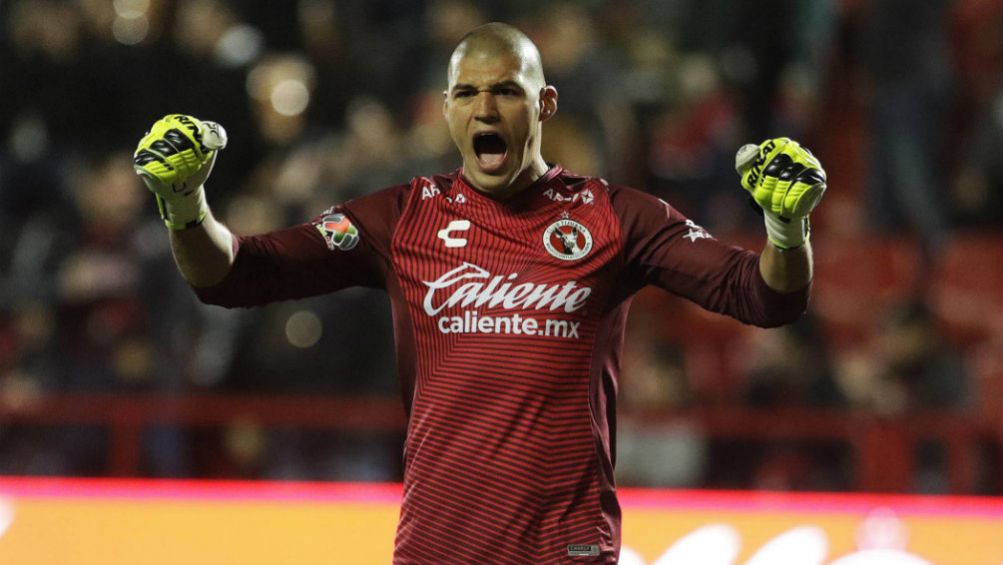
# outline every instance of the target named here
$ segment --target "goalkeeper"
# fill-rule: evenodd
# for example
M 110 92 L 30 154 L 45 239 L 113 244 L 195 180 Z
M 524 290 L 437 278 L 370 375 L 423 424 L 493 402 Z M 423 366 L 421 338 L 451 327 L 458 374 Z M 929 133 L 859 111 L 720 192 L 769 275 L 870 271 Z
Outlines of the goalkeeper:
M 791 139 L 777 138 L 741 148 L 735 158 L 741 185 L 763 211 L 767 240 L 760 255 L 722 243 L 670 205 L 639 190 L 568 172 L 542 158 L 542 125 L 557 112 L 557 90 L 546 83 L 536 45 L 514 27 L 495 23 L 475 28 L 457 45 L 448 65 L 442 111 L 463 164 L 457 171 L 415 178 L 336 206 L 297 226 L 267 234 L 234 236 L 208 209 L 204 184 L 226 136 L 218 125 L 175 114 L 158 121 L 136 149 L 136 169 L 153 193 L 170 234 L 177 264 L 202 301 L 238 308 L 332 292 L 351 286 L 382 287 L 390 294 L 403 399 L 409 420 L 404 452 L 404 489 L 393 564 L 616 564 L 620 547 L 620 512 L 613 475 L 616 399 L 625 323 L 632 295 L 645 286 L 653 285 L 743 322 L 768 327 L 795 321 L 807 306 L 812 270 L 808 216 L 826 190 L 826 175 L 813 155 Z

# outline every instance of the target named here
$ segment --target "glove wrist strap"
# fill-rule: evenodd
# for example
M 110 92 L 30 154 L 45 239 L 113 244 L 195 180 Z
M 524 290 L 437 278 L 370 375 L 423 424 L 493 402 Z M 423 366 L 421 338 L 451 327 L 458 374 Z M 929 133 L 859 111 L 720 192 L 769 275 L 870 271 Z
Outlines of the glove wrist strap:
M 208 214 L 209 209 L 206 203 L 204 190 L 201 186 L 189 195 L 168 200 L 155 193 L 156 200 L 161 218 L 169 229 L 179 231 L 189 229 L 200 225 Z
M 809 238 L 810 230 L 809 222 L 807 217 L 785 221 L 770 213 L 764 213 L 765 226 L 768 238 L 771 244 L 781 250 L 785 250 L 794 249 L 803 246 Z

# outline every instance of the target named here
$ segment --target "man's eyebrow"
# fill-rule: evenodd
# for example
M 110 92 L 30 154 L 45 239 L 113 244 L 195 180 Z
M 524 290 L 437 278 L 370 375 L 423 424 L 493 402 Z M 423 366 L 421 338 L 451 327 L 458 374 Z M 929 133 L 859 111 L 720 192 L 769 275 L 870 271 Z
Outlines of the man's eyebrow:
M 518 89 L 520 91 L 524 90 L 522 86 L 517 82 L 513 80 L 505 80 L 500 82 L 491 84 L 486 88 L 489 90 L 505 87 Z M 466 90 L 479 90 L 477 87 L 471 84 L 461 83 L 456 83 L 451 89 L 451 91 Z
M 506 80 L 501 82 L 493 84 L 490 88 L 494 89 L 497 88 L 504 87 L 513 88 L 522 91 L 523 87 L 517 82 L 513 80 Z

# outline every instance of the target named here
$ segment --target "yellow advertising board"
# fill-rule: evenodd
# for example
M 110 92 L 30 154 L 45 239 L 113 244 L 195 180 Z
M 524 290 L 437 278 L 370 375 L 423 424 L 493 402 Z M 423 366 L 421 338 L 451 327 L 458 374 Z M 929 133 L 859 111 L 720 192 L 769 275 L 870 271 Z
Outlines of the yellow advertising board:
M 374 565 L 390 563 L 400 494 L 400 485 L 77 480 L 63 479 L 0 479 L 0 565 Z M 625 490 L 620 494 L 624 510 L 622 565 L 1003 565 L 1003 499 L 980 498 Z

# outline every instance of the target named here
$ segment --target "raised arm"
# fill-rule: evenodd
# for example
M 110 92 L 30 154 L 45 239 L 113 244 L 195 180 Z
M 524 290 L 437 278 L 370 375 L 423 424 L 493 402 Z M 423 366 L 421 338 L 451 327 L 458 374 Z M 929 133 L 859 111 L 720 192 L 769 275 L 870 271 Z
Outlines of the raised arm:
M 768 241 L 759 255 L 718 241 L 702 228 L 668 205 L 651 196 L 623 187 L 612 187 L 612 198 L 625 234 L 625 264 L 629 275 L 624 279 L 628 289 L 653 284 L 692 301 L 709 310 L 731 316 L 746 323 L 770 327 L 789 323 L 799 318 L 807 305 L 812 273 L 812 257 L 808 234 L 807 215 L 817 204 L 825 189 L 825 174 L 817 160 L 805 149 L 785 137 L 742 148 L 736 157 L 736 165 L 742 177 L 742 185 L 763 209 Z
M 179 114 L 171 114 L 156 122 L 138 144 L 134 159 L 134 167 L 156 199 L 159 211 L 170 233 L 171 245 L 176 264 L 184 278 L 194 287 L 209 287 L 223 280 L 234 263 L 235 255 L 234 237 L 228 229 L 214 218 L 206 202 L 204 184 L 210 174 L 219 150 L 225 147 L 227 139 L 225 130 L 218 124 Z
M 733 317 L 743 322 L 759 326 L 772 327 L 792 322 L 800 317 L 807 305 L 808 285 L 799 285 L 789 293 L 775 288 L 768 283 L 762 268 L 770 259 L 763 260 L 753 252 L 719 241 L 697 224 L 666 203 L 648 194 L 624 187 L 612 186 L 611 196 L 624 233 L 625 293 L 629 294 L 645 285 L 654 285 L 692 301 L 706 309 Z
M 214 218 L 206 202 L 204 184 L 210 173 L 217 154 L 226 144 L 226 132 L 217 124 L 181 115 L 170 115 L 157 122 L 140 142 L 135 155 L 135 169 L 155 196 L 160 213 L 168 229 L 175 261 L 181 273 L 203 302 L 230 307 L 244 307 L 323 294 L 351 286 L 382 286 L 389 226 L 400 190 L 379 192 L 350 204 L 328 210 L 313 220 L 281 230 L 257 235 L 236 235 Z M 352 210 L 364 216 L 374 237 L 363 238 L 352 217 Z
M 234 236 L 227 227 L 213 217 L 210 210 L 200 225 L 186 230 L 170 230 L 170 242 L 175 262 L 183 277 L 194 287 L 208 287 L 220 283 L 229 272 L 235 260 Z

